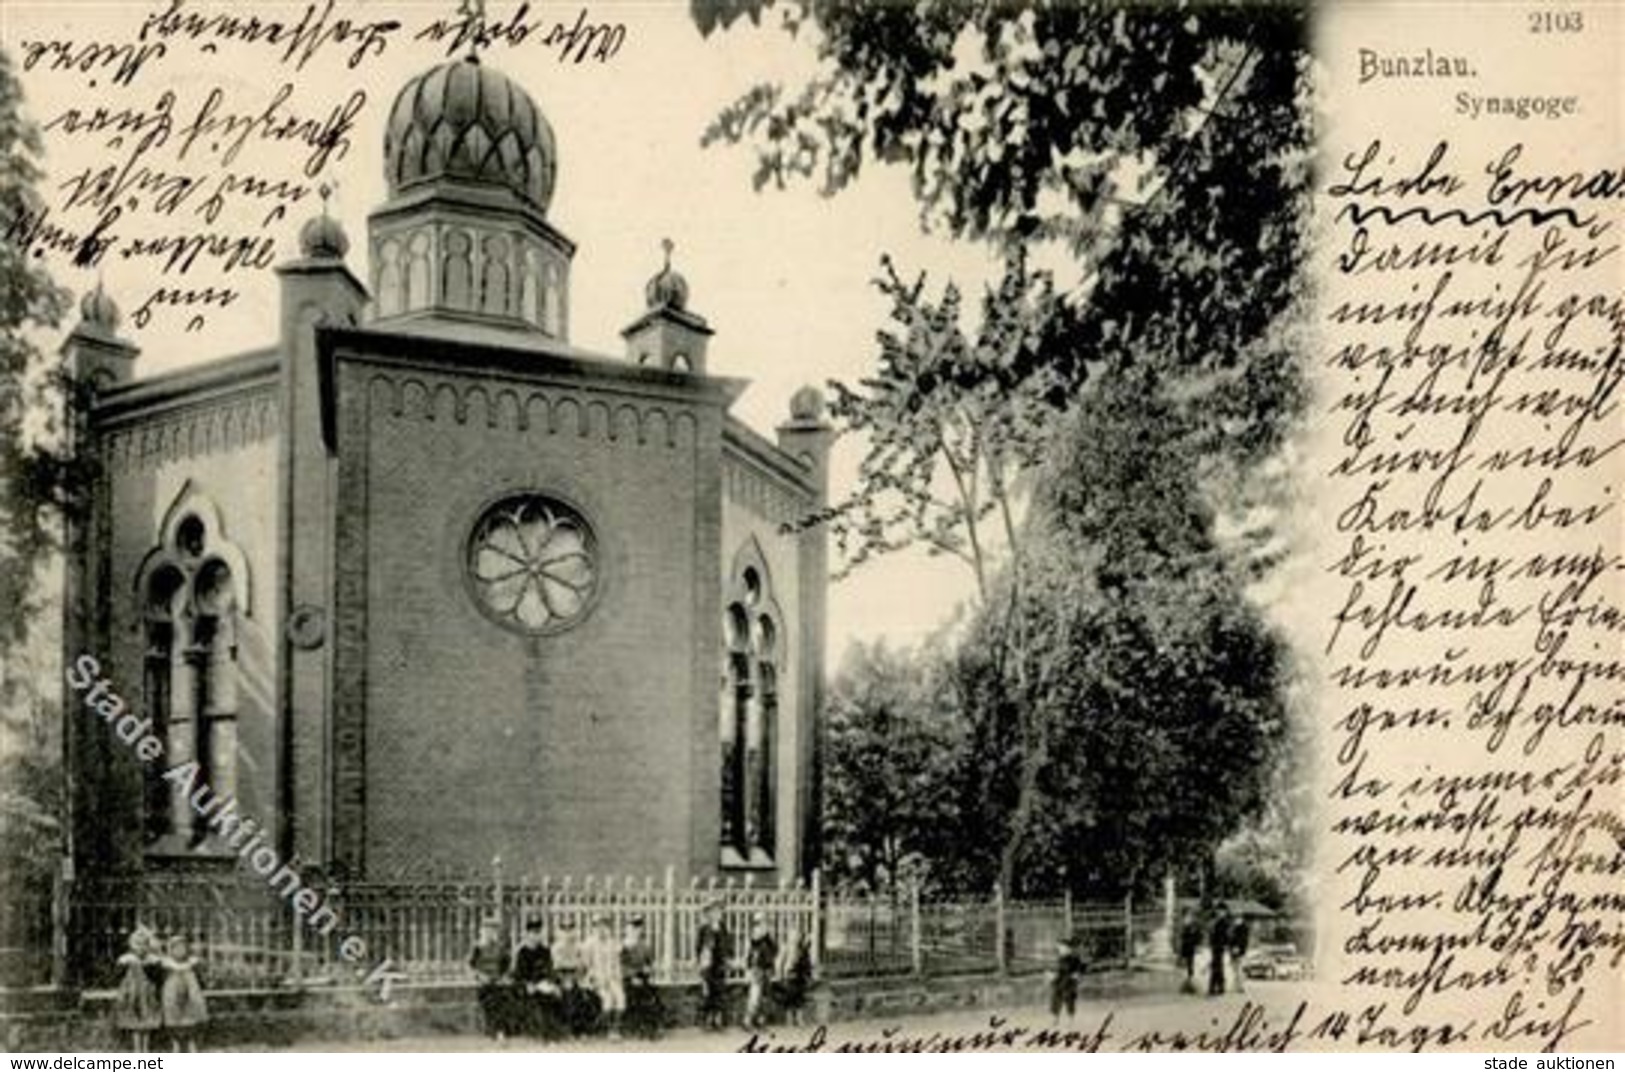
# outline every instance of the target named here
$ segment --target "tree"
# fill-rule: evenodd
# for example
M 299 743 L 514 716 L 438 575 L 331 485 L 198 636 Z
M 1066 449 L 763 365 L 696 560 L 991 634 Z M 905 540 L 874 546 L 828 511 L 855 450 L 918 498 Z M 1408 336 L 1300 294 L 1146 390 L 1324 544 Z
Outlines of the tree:
M 916 651 L 896 650 L 878 642 L 851 646 L 832 684 L 827 707 L 826 798 L 824 802 L 826 864 L 833 882 L 863 885 L 873 891 L 895 888 L 901 878 L 929 880 L 928 863 L 951 857 L 948 847 L 957 828 L 953 776 L 962 734 L 953 706 L 945 701 L 940 654 L 927 647 Z
M 59 546 L 60 522 L 76 484 L 74 463 L 52 443 L 67 383 L 40 351 L 30 333 L 56 329 L 66 308 L 67 296 L 19 242 L 0 242 L 0 605 L 9 608 L 0 631 L 0 656 L 25 640 L 40 611 L 38 584 L 42 565 Z M 41 145 L 38 127 L 21 113 L 22 92 L 8 54 L 0 49 L 0 227 L 38 211 Z
M 1019 560 L 1021 499 L 1029 476 L 1039 462 L 1057 411 L 1034 380 L 1011 392 L 1000 389 L 985 370 L 1012 363 L 1023 349 L 1034 344 L 1032 325 L 1046 323 L 1057 296 L 1048 273 L 1030 271 L 1022 257 L 1012 257 L 1000 285 L 984 294 L 975 331 L 965 330 L 962 294 L 950 281 L 937 299 L 927 295 L 924 272 L 911 283 L 902 279 L 888 257 L 875 284 L 890 301 L 891 328 L 877 332 L 877 371 L 854 388 L 832 382 L 831 416 L 844 433 L 863 437 L 866 447 L 855 484 L 826 513 L 807 522 L 828 524 L 843 560 L 840 577 L 878 556 L 915 545 L 962 560 L 973 574 L 980 599 L 986 602 L 1000 557 L 995 546 Z
M 957 334 L 957 289 L 935 304 L 885 270 L 902 336 L 881 335 L 881 375 L 837 397 L 842 427 L 871 437 L 859 492 L 831 517 L 855 562 L 916 542 L 966 557 L 976 571 L 982 604 L 956 680 L 972 723 L 974 765 L 986 778 L 967 791 L 967 808 L 998 849 L 997 879 L 1007 887 L 1038 829 L 1069 808 L 1042 810 L 1062 792 L 1094 792 L 1064 762 L 1088 742 L 1078 725 L 1122 713 L 1124 734 L 1157 715 L 1097 687 L 1116 673 L 1158 676 L 1203 668 L 1221 689 L 1250 662 L 1260 675 L 1256 728 L 1269 729 L 1268 690 L 1279 682 L 1274 641 L 1241 599 L 1244 580 L 1214 534 L 1217 500 L 1235 515 L 1256 515 L 1256 470 L 1279 452 L 1307 399 L 1295 327 L 1303 316 L 1301 272 L 1309 197 L 1306 14 L 1296 5 L 935 0 L 895 6 L 839 0 L 695 0 L 695 20 L 705 34 L 772 17 L 816 49 L 821 69 L 803 86 L 758 85 L 723 110 L 704 141 L 753 145 L 758 189 L 812 179 L 827 196 L 850 186 L 868 161 L 909 168 L 924 227 L 997 247 L 1007 264 L 974 343 Z M 1059 454 L 1080 463 L 1104 441 L 1141 468 L 1117 466 L 1116 513 L 1097 526 L 1086 483 L 1051 465 L 1042 482 L 1059 486 L 1040 523 L 999 514 L 1034 459 Z M 1251 808 L 1253 776 L 1269 764 L 1266 732 L 1238 772 L 1240 796 L 1188 816 L 1211 850 L 1210 815 L 1232 823 Z M 1074 421 L 1066 413 L 1090 396 L 1131 404 L 1136 395 L 1155 407 L 1153 437 L 1097 407 Z M 989 455 L 1005 474 L 970 493 L 938 479 Z M 1188 599 L 1213 609 L 1189 636 L 1151 609 Z M 970 429 L 1014 430 L 1019 452 L 988 451 L 983 436 L 943 434 L 961 418 Z M 1077 270 L 1059 285 L 1027 268 L 1037 253 L 1060 251 Z M 1000 516 L 1008 557 L 990 569 L 978 525 Z M 1197 689 L 1180 701 L 1179 718 L 1233 710 Z M 1088 645 L 1122 645 L 1123 666 L 1088 658 Z M 1184 744 L 1202 735 L 1192 730 L 1142 742 Z M 1270 544 L 1267 523 L 1249 528 L 1255 551 Z M 1115 834 L 1127 845 L 1144 842 L 1126 826 Z M 1267 554 L 1241 564 L 1267 569 Z
M 909 168 L 924 225 L 1018 255 L 1044 243 L 1061 247 L 1078 267 L 1047 319 L 1029 326 L 1036 343 L 971 371 L 1008 391 L 1039 375 L 1044 393 L 1062 400 L 1094 371 L 1149 361 L 1193 390 L 1247 403 L 1227 408 L 1225 434 L 1215 446 L 1247 463 L 1273 451 L 1303 402 L 1297 363 L 1270 346 L 1270 329 L 1298 297 L 1310 185 L 1306 10 L 1299 4 L 1180 3 L 1129 6 L 1107 0 L 1015 3 L 986 0 L 928 0 L 906 5 L 840 0 L 694 0 L 694 18 L 705 34 L 777 15 L 787 32 L 812 42 L 822 66 L 801 88 L 759 84 L 724 110 L 706 133 L 707 143 L 751 143 L 757 154 L 756 187 L 814 178 L 825 195 L 843 190 L 870 160 Z
M 965 769 L 968 821 L 987 831 L 984 842 L 1015 848 L 1019 867 L 986 851 L 969 869 L 986 877 L 1019 874 L 1027 892 L 1051 891 L 1064 885 L 1112 897 L 1147 885 L 1167 868 L 1206 862 L 1215 847 L 1243 823 L 1260 815 L 1278 773 L 1287 726 L 1285 691 L 1291 670 L 1284 643 L 1245 595 L 1246 549 L 1218 543 L 1180 410 L 1152 382 L 1123 377 L 1097 384 L 1055 440 L 1027 525 L 1028 588 L 1016 612 L 1025 623 L 1025 674 L 1000 673 L 976 631 L 962 648 L 959 663 L 974 729 Z

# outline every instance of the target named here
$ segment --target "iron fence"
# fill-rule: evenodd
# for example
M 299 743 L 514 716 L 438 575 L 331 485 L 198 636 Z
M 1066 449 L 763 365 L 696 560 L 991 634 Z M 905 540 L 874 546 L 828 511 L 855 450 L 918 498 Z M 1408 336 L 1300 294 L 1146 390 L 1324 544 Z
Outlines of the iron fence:
M 77 982 L 96 989 L 116 984 L 116 961 L 136 924 L 190 938 L 209 989 L 311 986 L 337 981 L 357 966 L 341 953 L 343 942 L 360 939 L 366 951 L 366 967 L 387 962 L 391 971 L 418 980 L 463 979 L 483 922 L 494 918 L 506 942 L 517 942 L 528 919 L 537 918 L 550 945 L 567 929 L 583 936 L 603 916 L 618 936 L 636 916 L 655 955 L 658 980 L 672 982 L 695 979 L 698 935 L 706 907 L 713 906 L 732 939 L 731 975 L 742 977 L 752 927 L 760 922 L 782 948 L 805 935 L 821 975 L 834 978 L 1042 971 L 1054 963 L 1063 939 L 1073 937 L 1087 964 L 1120 965 L 1162 953 L 1154 939 L 1165 917 L 1152 906 L 1005 899 L 997 893 L 981 898 L 922 899 L 916 889 L 877 896 L 828 895 L 813 883 L 768 885 L 738 880 L 677 883 L 669 869 L 661 879 L 546 878 L 505 883 L 499 873 L 484 881 L 367 882 L 314 888 L 328 912 L 324 927 L 311 926 L 318 916 L 294 914 L 289 902 L 247 876 L 108 879 L 75 883 L 67 900 L 65 953 Z M 28 942 L 51 947 L 36 925 Z

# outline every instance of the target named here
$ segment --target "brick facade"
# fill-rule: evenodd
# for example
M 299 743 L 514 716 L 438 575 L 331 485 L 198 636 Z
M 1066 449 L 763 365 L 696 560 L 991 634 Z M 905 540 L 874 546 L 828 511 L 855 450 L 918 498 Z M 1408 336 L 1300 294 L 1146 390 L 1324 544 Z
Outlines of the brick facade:
M 238 597 L 228 658 L 217 644 L 195 700 L 199 713 L 230 704 L 239 810 L 255 818 L 284 859 L 343 876 L 486 872 L 499 856 L 509 873 L 709 875 L 732 865 L 790 878 L 816 862 L 816 744 L 823 655 L 823 535 L 785 528 L 823 503 L 829 431 L 801 404 L 774 444 L 727 415 L 743 384 L 705 374 L 704 344 L 712 329 L 687 306 L 688 287 L 669 261 L 646 289 L 649 307 L 633 320 L 627 359 L 587 354 L 568 345 L 568 260 L 575 247 L 546 216 L 555 147 L 532 102 L 499 72 L 457 60 L 411 83 L 391 116 L 391 198 L 372 215 L 371 251 L 391 258 L 351 274 L 344 232 L 324 213 L 301 230 L 301 256 L 279 267 L 280 321 L 275 347 L 148 380 L 136 378 L 136 349 L 116 337 L 116 310 L 99 290 L 69 342 L 68 356 L 105 386 L 82 431 L 82 444 L 107 462 L 88 525 L 77 534 L 69 578 L 68 661 L 90 650 L 133 703 L 147 703 L 143 675 L 153 627 L 136 582 L 182 520 L 228 542 Z M 774 853 L 729 860 L 721 851 L 724 606 L 739 583 L 743 555 L 765 576 L 777 617 L 777 720 L 770 769 Z M 469 544 L 490 505 L 520 493 L 551 496 L 580 514 L 595 539 L 596 589 L 585 614 L 562 629 L 526 630 L 480 606 Z M 188 854 L 230 860 L 220 846 L 154 845 L 144 819 L 143 771 L 100 721 L 81 716 L 71 742 L 80 865 L 89 873 L 186 864 Z M 481 138 L 519 117 L 524 166 L 511 174 L 467 171 L 459 157 L 420 156 L 424 133 L 479 128 Z M 671 326 L 670 353 L 645 354 L 649 324 Z M 201 647 L 172 660 L 189 689 Z M 230 700 L 211 694 L 226 675 Z

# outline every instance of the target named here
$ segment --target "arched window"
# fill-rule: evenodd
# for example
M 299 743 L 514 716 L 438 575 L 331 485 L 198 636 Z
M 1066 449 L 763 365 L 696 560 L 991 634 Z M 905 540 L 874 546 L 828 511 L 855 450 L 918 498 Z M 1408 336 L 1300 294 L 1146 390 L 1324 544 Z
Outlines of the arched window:
M 544 316 L 543 328 L 550 336 L 562 337 L 562 312 L 561 277 L 556 264 L 549 263 L 545 269 L 543 294 Z
M 482 308 L 485 313 L 497 315 L 508 315 L 510 311 L 509 282 L 510 275 L 508 239 L 501 235 L 492 235 L 484 240 L 482 247 L 483 254 L 482 275 Z
M 726 647 L 720 710 L 719 737 L 721 749 L 720 843 L 729 862 L 744 863 L 748 858 L 746 787 L 746 756 L 747 726 L 751 700 L 749 620 L 742 605 L 734 604 L 728 608 L 725 618 Z
M 754 562 L 737 570 L 724 622 L 726 658 L 723 677 L 720 732 L 721 754 L 721 847 L 723 863 L 736 866 L 772 866 L 776 853 L 778 698 L 781 647 L 778 613 L 764 565 Z
M 538 327 L 542 327 L 542 318 L 540 292 L 541 282 L 540 278 L 541 272 L 540 258 L 534 249 L 526 249 L 524 256 L 521 278 L 520 292 L 521 314 L 526 321 Z
M 420 230 L 411 237 L 408 246 L 406 309 L 416 310 L 428 307 L 430 303 L 430 239 L 427 233 Z
M 445 240 L 445 255 L 443 261 L 443 302 L 453 308 L 468 309 L 473 307 L 472 294 L 473 285 L 472 242 L 468 235 L 462 231 L 454 230 L 447 233 Z
M 378 313 L 381 317 L 393 316 L 403 311 L 404 296 L 400 263 L 401 251 L 399 243 L 391 239 L 380 244 L 377 289 Z
M 158 542 L 143 562 L 137 581 L 146 632 L 143 701 L 146 714 L 165 747 L 165 770 L 194 761 L 214 797 L 233 798 L 237 791 L 238 634 L 246 587 L 244 559 L 239 549 L 224 539 L 214 505 L 186 488 L 166 517 Z M 199 846 L 207 831 L 188 799 L 184 780 L 166 784 L 156 764 L 147 782 L 145 828 L 162 851 L 182 852 Z
M 181 570 L 166 561 L 150 573 L 145 587 L 145 610 L 144 623 L 146 644 L 143 663 L 143 711 L 152 723 L 151 733 L 160 741 L 166 740 L 170 730 L 175 659 L 177 655 L 176 619 L 187 581 Z M 145 826 L 149 840 L 155 840 L 175 829 L 175 817 L 171 812 L 169 787 L 163 780 L 159 764 L 146 767 L 145 798 Z

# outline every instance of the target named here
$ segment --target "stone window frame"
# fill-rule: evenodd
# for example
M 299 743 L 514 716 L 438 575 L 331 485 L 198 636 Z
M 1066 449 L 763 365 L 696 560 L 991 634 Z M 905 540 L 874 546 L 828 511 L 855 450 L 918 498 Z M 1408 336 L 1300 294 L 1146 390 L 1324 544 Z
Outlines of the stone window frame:
M 779 855 L 777 823 L 781 700 L 783 696 L 786 641 L 785 616 L 775 597 L 773 579 L 758 541 L 751 536 L 736 554 L 724 599 L 721 682 L 719 701 L 719 863 L 725 869 L 774 868 Z M 757 738 L 758 766 L 751 765 L 751 739 Z
M 244 620 L 250 614 L 251 576 L 243 550 L 227 537 L 218 505 L 189 481 L 179 491 L 161 521 L 156 539 L 136 570 L 133 591 L 143 643 L 143 713 L 165 745 L 165 767 L 188 761 L 198 762 L 214 796 L 235 798 L 239 765 L 237 723 L 240 713 L 239 650 Z M 149 853 L 163 855 L 230 851 L 206 842 L 206 828 L 185 797 L 184 783 L 163 784 L 161 767 L 150 769 L 142 806 Z

